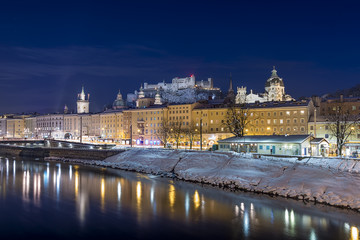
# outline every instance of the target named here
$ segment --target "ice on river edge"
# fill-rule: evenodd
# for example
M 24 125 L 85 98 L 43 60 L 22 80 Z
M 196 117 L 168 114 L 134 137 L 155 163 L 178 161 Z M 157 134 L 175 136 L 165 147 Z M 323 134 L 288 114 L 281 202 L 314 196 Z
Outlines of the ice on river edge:
M 216 152 L 185 151 L 154 149 L 131 149 L 101 161 L 71 160 L 82 163 L 159 175 L 174 176 L 180 179 L 211 184 L 215 185 L 273 194 L 313 201 L 351 208 L 360 210 L 360 166 L 357 160 L 329 158 L 305 158 L 301 160 L 295 158 L 286 158 L 262 156 L 261 158 L 254 158 L 251 154 Z

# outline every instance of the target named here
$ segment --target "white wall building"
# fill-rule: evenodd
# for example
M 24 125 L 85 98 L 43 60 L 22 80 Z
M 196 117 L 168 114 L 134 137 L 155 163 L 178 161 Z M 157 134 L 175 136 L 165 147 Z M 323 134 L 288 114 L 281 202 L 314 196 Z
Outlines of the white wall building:
M 265 87 L 265 93 L 259 94 L 254 94 L 251 89 L 249 94 L 247 94 L 246 87 L 238 87 L 237 90 L 236 102 L 237 104 L 246 103 L 265 102 L 270 101 L 290 101 L 295 100 L 289 95 L 285 94 L 285 89 L 283 79 L 278 76 L 275 67 L 274 67 L 272 71 L 272 73 L 270 77 L 266 82 Z
M 38 116 L 36 117 L 36 121 L 35 136 L 37 136 L 41 138 L 48 138 L 63 139 L 64 137 L 64 115 L 62 114 L 50 114 L 48 115 L 44 115 Z
M 7 135 L 7 122 L 5 116 L 4 118 L 0 118 L 0 137 L 3 137 Z

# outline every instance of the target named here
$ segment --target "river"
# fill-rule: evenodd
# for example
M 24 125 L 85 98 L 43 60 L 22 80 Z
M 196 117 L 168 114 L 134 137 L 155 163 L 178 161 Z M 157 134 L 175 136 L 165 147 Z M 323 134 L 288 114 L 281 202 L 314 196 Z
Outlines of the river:
M 85 166 L 67 163 L 47 162 L 43 160 L 1 157 L 0 162 L 0 211 L 1 237 L 7 239 L 206 239 L 359 239 L 360 214 L 352 210 L 341 209 L 328 206 L 259 194 L 228 191 L 209 186 L 185 182 L 157 176 L 141 174 L 112 169 Z

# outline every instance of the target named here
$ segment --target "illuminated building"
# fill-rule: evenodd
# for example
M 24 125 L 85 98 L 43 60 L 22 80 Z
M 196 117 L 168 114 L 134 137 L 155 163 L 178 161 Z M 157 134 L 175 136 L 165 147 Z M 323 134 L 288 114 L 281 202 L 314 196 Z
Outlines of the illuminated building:
M 238 87 L 237 90 L 236 102 L 237 104 L 244 103 L 251 103 L 273 101 L 293 101 L 294 99 L 289 95 L 285 94 L 285 88 L 284 84 L 283 79 L 278 76 L 275 67 L 274 67 L 272 71 L 272 73 L 270 77 L 266 82 L 265 87 L 265 93 L 261 94 L 254 94 L 251 89 L 249 94 L 247 94 L 246 89 L 246 87 Z
M 86 97 L 84 90 L 84 87 L 82 87 L 82 90 L 80 94 L 78 94 L 77 105 L 77 113 L 89 113 L 89 99 L 90 95 L 89 93 Z
M 125 138 L 123 127 L 123 114 L 122 110 L 109 110 L 99 114 L 100 118 L 100 130 L 101 128 L 100 134 L 101 138 L 105 139 L 109 139 L 111 141 L 118 140 L 120 141 Z

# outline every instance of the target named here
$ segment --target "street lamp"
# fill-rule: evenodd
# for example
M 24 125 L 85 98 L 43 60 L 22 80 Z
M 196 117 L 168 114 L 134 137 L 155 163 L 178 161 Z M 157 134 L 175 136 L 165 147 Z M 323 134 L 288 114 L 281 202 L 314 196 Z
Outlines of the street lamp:
M 133 145 L 132 138 L 133 138 L 132 133 L 132 123 L 130 126 L 130 147 L 134 146 Z
M 201 110 L 200 123 L 200 149 L 202 152 L 202 112 Z

